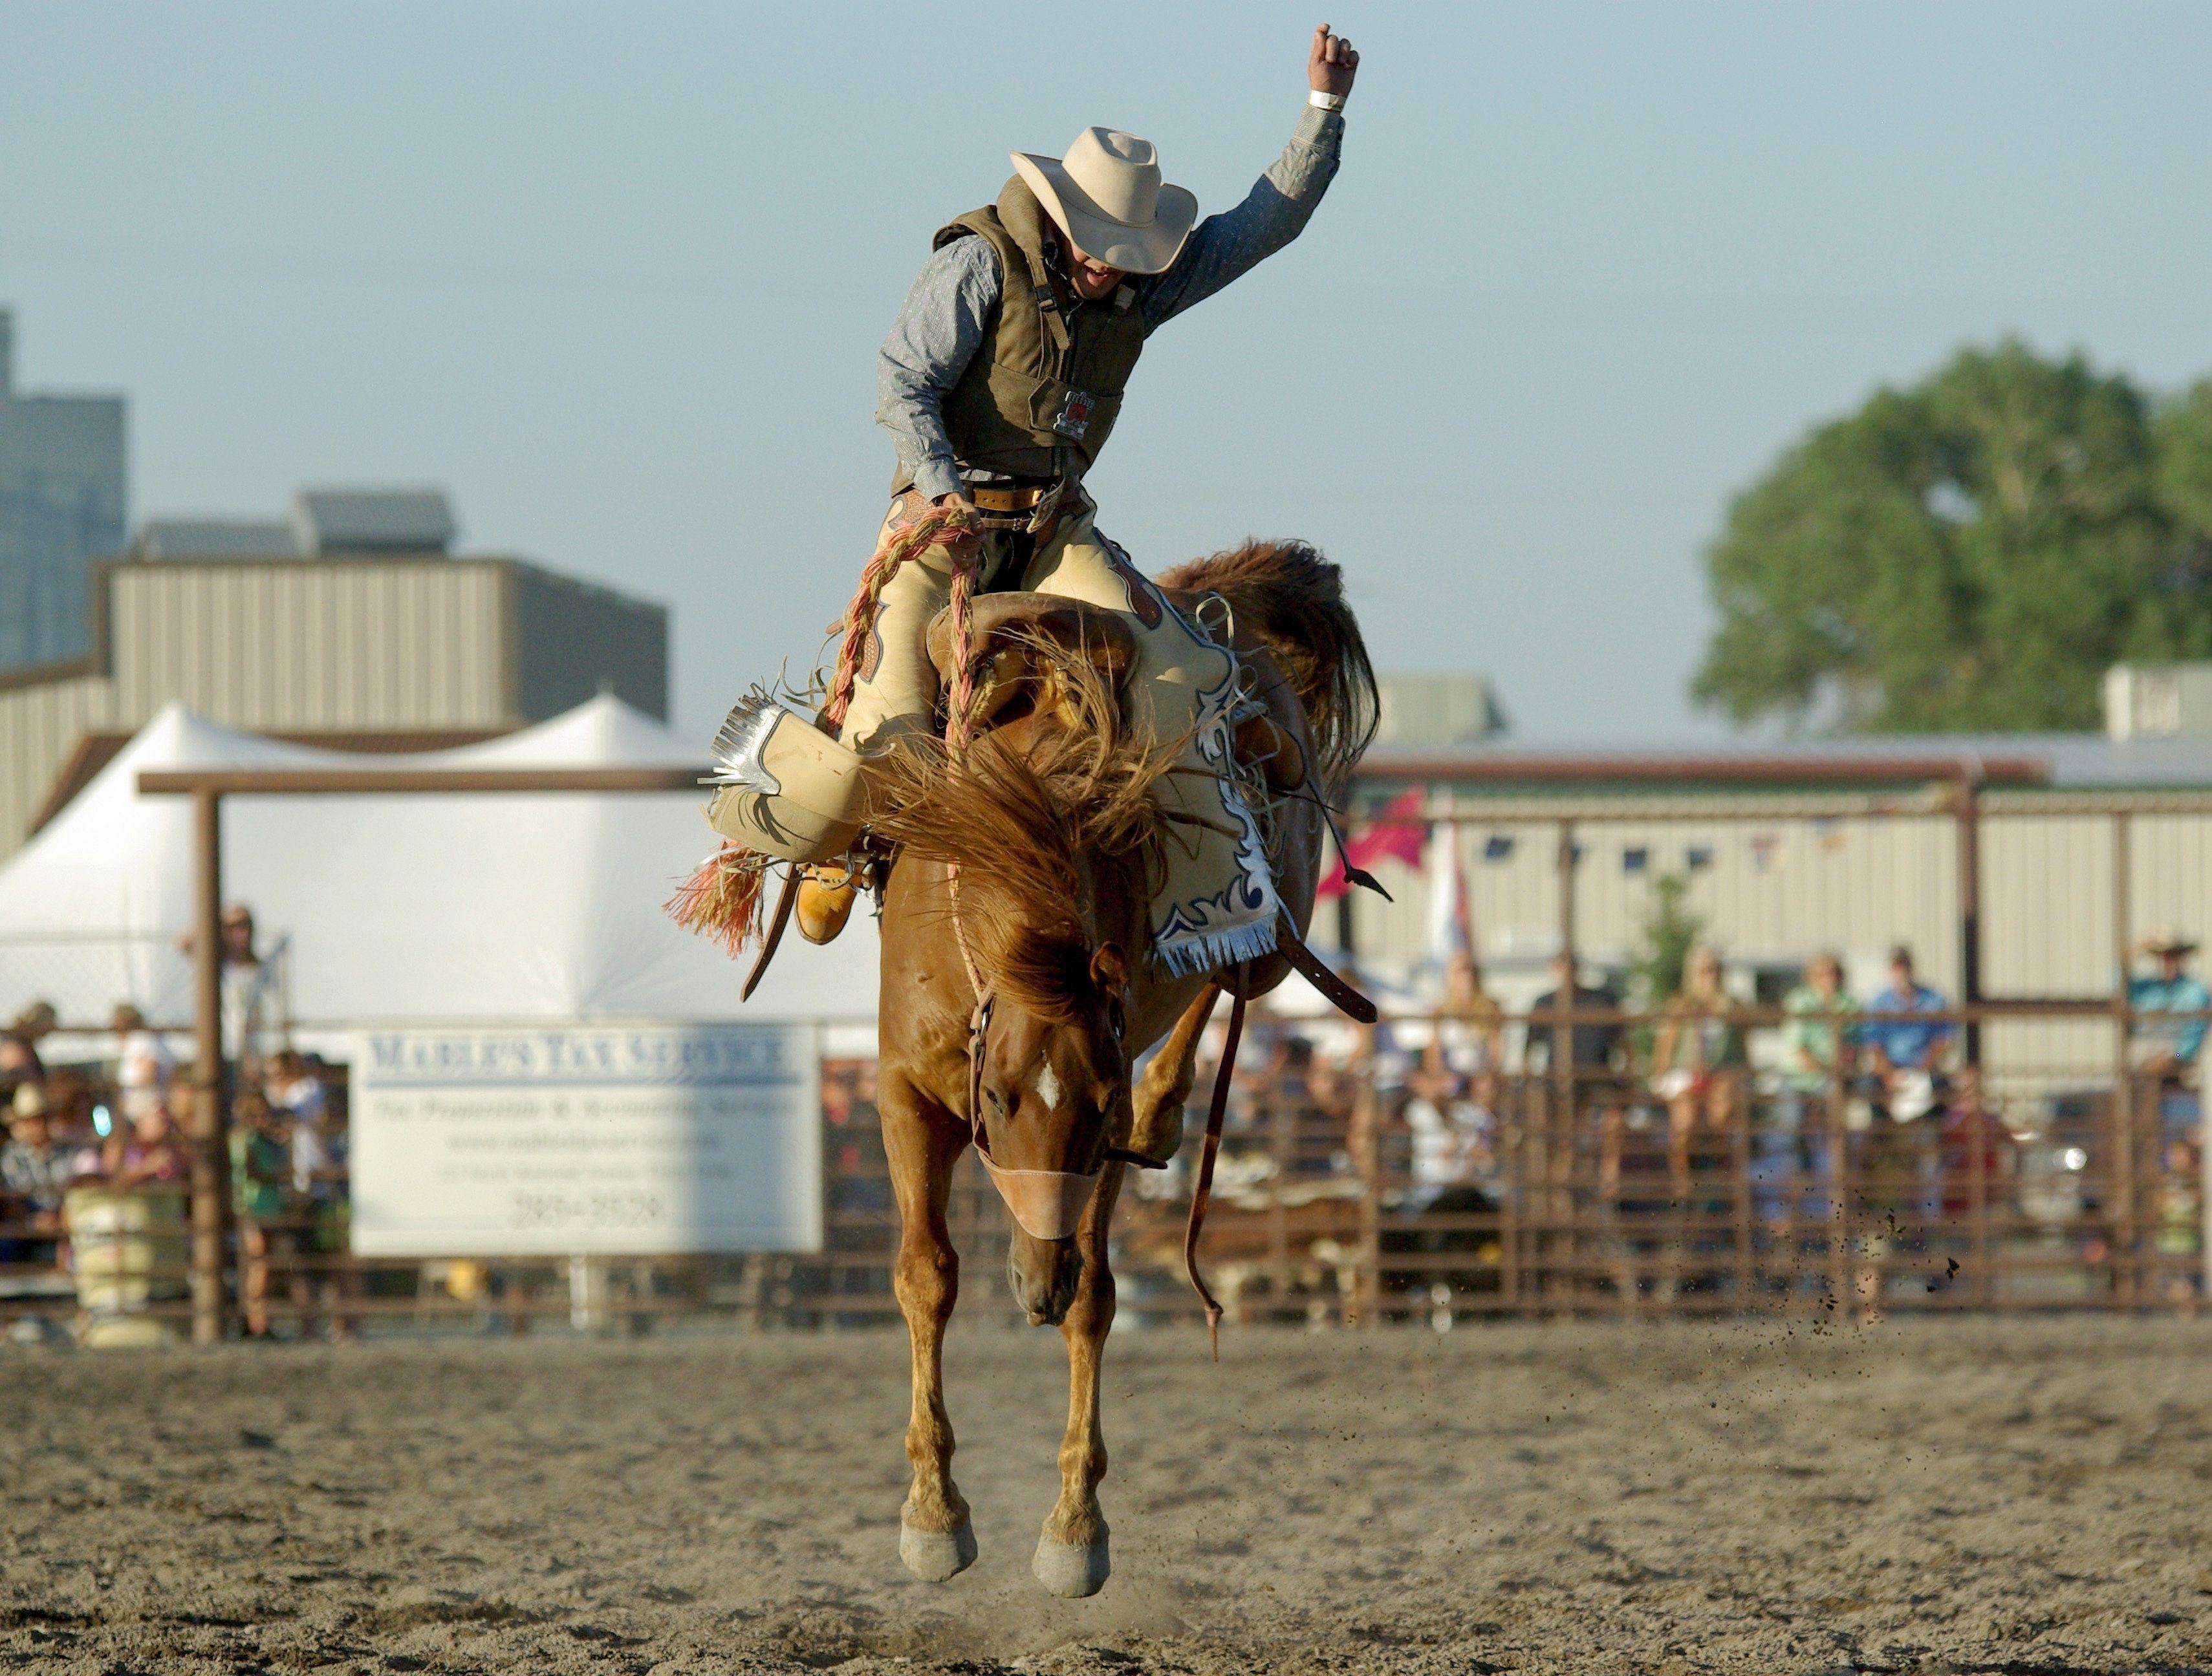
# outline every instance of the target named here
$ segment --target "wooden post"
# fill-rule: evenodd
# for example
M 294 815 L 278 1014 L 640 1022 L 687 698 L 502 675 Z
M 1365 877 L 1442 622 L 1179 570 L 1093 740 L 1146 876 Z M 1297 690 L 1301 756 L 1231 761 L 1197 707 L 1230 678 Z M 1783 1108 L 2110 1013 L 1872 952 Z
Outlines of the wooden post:
M 1839 1041 L 1836 1061 L 1832 1070 L 1826 1120 L 1828 1189 L 1828 1223 L 1826 1242 L 1831 1304 L 1838 1310 L 1845 1309 L 1852 1296 L 1850 1222 L 1849 1212 L 1848 1131 L 1846 1123 L 1849 1091 Z
M 1355 1096 L 1356 1163 L 1363 1181 L 1360 1211 L 1359 1257 L 1354 1296 L 1346 1300 L 1346 1326 L 1373 1327 L 1381 1321 L 1380 1222 L 1382 1209 L 1382 1150 L 1380 1142 L 1381 1108 L 1376 1086 L 1376 1066 L 1370 1054 Z
M 1980 908 L 1980 867 L 1978 781 L 1972 778 L 1961 780 L 1954 789 L 1960 923 L 1960 950 L 1961 1005 L 1971 1009 L 1982 1001 L 1982 936 Z M 1966 1064 L 1978 1068 L 1981 1062 L 1981 1023 L 1970 1017 L 1963 1031 Z
M 226 1336 L 229 1310 L 225 1283 L 230 1190 L 222 1017 L 222 991 L 221 811 L 220 793 L 203 788 L 192 793 L 195 864 L 193 949 L 195 973 L 195 1108 L 190 1176 L 191 1236 L 191 1270 L 192 1338 L 197 1345 L 218 1343 Z
M 1729 1140 L 1734 1184 L 1734 1224 L 1736 1308 L 1746 1311 L 1754 1307 L 1753 1256 L 1754 1235 L 1750 1175 L 1752 1157 L 1751 1115 L 1754 1089 L 1752 1076 L 1746 1071 L 1733 1106 Z
M 1497 1139 L 1500 1165 L 1499 1226 L 1501 1300 L 1509 1313 L 1519 1314 L 1521 1304 L 1521 1202 L 1527 1191 L 1526 1149 L 1529 1125 L 1529 1089 L 1525 1073 L 1509 1083 L 1500 1068 Z
M 2110 1205 L 2113 1290 L 2123 1307 L 2135 1303 L 2136 1186 L 2135 1074 L 2130 1050 L 2132 1030 L 2130 980 L 2131 874 L 2131 817 L 2124 812 L 2113 816 L 2112 919 L 2115 944 L 2113 1092 L 2111 1105 L 2111 1154 L 2106 1162 L 2107 1199 L 2118 1201 Z
M 1994 1302 L 1995 1291 L 1991 1264 L 1988 1160 L 1994 1102 L 1985 1085 L 1981 1090 L 1978 1110 L 1974 1112 L 1968 1175 L 1971 1223 L 1972 1232 L 1972 1259 L 1974 1268 L 1973 1294 L 1978 1303 L 1985 1307 Z
M 1286 1309 L 1291 1290 L 1288 1219 L 1284 1194 L 1292 1179 L 1296 1157 L 1294 1119 L 1290 1102 L 1284 1096 L 1279 1085 L 1268 1102 L 1269 1145 L 1276 1166 L 1270 1188 L 1267 1218 L 1272 1309 L 1279 1315 Z
M 1552 1230 L 1567 1230 L 1565 1238 L 1539 1236 L 1539 1269 L 1550 1267 L 1542 1252 L 1548 1246 L 1553 1255 L 1564 1249 L 1571 1260 L 1580 1257 L 1580 1239 L 1575 1224 L 1571 1162 L 1578 1137 L 1579 1109 L 1572 1021 L 1579 977 L 1577 943 L 1575 822 L 1564 818 L 1558 824 L 1556 865 L 1559 939 L 1565 974 L 1555 987 L 1549 1073 L 1553 1093 L 1544 1150 L 1545 1222 Z M 1565 1288 L 1571 1296 L 1578 1284 L 1571 1260 Z M 1548 1275 L 1541 1287 L 1550 1290 Z

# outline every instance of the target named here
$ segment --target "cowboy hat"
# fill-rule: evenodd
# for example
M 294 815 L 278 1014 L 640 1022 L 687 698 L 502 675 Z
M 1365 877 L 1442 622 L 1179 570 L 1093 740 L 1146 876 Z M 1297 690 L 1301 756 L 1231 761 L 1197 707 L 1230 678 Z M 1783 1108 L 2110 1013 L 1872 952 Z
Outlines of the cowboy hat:
M 1018 174 L 1036 194 L 1048 213 L 1087 258 L 1127 272 L 1155 275 L 1171 266 L 1196 222 L 1197 200 L 1188 190 L 1163 183 L 1155 149 L 1150 142 L 1123 132 L 1092 126 L 1080 133 L 1063 159 L 1020 153 L 1009 154 Z
M 2145 939 L 2145 948 L 2153 954 L 2181 956 L 2195 952 L 2199 945 L 2195 940 L 2185 936 L 2177 927 L 2166 926 Z

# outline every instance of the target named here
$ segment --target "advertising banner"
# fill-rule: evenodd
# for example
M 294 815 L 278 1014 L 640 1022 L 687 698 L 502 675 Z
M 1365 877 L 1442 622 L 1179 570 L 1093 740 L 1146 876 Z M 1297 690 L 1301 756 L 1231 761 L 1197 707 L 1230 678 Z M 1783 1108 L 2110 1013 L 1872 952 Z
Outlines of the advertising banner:
M 669 1253 L 818 1250 L 823 1243 L 818 1041 L 811 1024 L 642 1024 L 556 1027 L 398 1029 L 363 1032 L 350 1066 L 353 1248 L 362 1255 L 650 1254 Z

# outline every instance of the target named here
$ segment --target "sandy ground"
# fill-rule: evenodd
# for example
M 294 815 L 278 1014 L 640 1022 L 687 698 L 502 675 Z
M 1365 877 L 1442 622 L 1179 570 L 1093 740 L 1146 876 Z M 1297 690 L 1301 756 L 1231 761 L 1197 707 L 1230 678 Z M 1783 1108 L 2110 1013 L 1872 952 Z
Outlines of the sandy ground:
M 1194 1331 L 1117 1338 L 1109 1361 L 1115 1578 L 1089 1603 L 1045 1598 L 1026 1571 L 1053 1479 L 1065 1378 L 1056 1333 L 975 1330 L 951 1345 L 952 1405 L 982 1558 L 950 1585 L 914 1582 L 895 1560 L 905 1400 L 903 1339 L 894 1335 L 392 1343 L 343 1349 L 237 1346 L 210 1353 L 0 1350 L 0 1662 L 70 1671 L 492 1670 L 970 1672 L 2037 1671 L 2212 1670 L 2212 1322 L 1934 1321 L 1819 1333 L 1776 1324 L 1463 1327 L 1449 1334 L 1229 1334 L 1217 1369 Z

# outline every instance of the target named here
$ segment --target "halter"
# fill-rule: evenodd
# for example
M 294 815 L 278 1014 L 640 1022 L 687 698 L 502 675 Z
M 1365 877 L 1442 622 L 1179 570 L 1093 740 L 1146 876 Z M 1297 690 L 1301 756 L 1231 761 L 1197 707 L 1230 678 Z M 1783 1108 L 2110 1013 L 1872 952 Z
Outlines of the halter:
M 990 1153 L 982 1099 L 988 1030 L 995 999 L 982 979 L 967 940 L 959 912 L 957 865 L 948 861 L 945 865 L 956 941 L 975 1000 L 969 1028 L 968 1117 L 971 1142 L 985 1169 L 1017 1224 L 1031 1236 L 1051 1242 L 1068 1238 L 1077 1231 L 1084 1211 L 1092 1196 L 1103 1166 L 1087 1173 L 1008 1169 L 999 1164 Z

